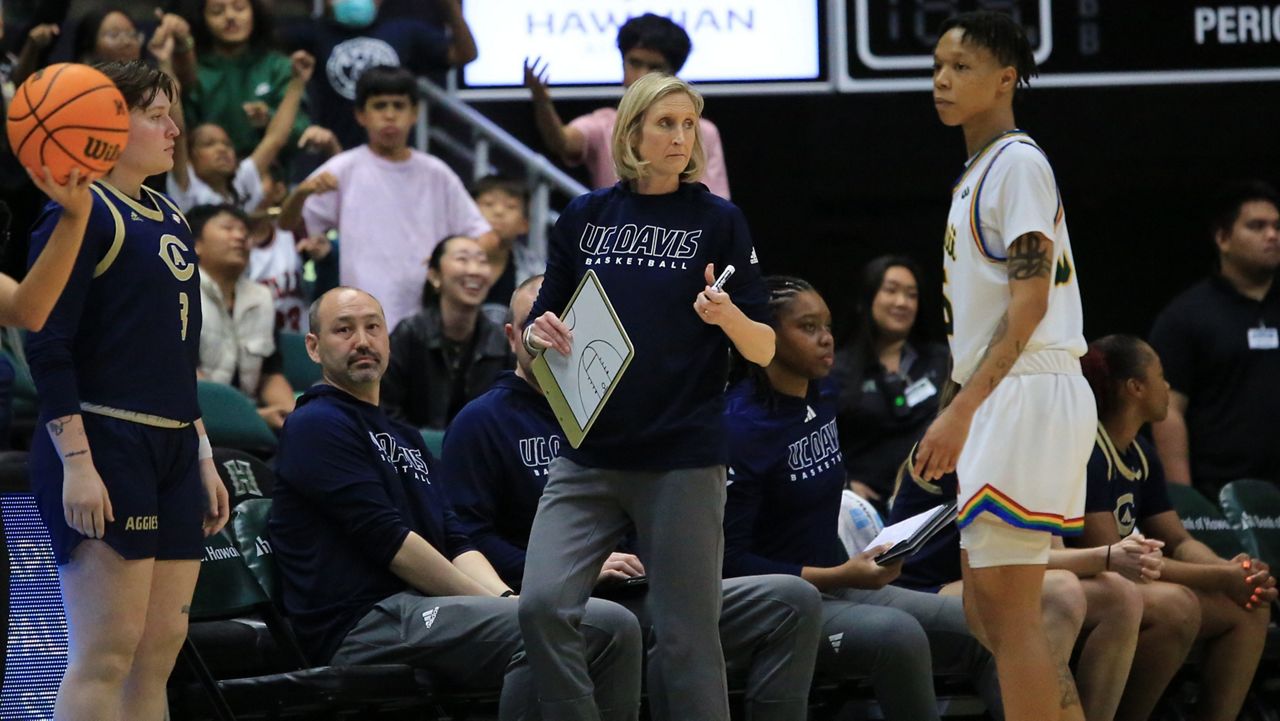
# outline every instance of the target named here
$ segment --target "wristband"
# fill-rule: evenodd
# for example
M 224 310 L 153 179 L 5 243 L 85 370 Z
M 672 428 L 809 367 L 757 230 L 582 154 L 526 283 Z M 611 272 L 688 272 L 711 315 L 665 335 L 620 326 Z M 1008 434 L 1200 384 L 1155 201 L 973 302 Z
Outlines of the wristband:
M 213 458 L 212 448 L 210 443 L 207 435 L 199 435 L 198 456 L 198 460 L 204 460 Z
M 1111 545 L 1107 545 L 1106 559 L 1104 569 L 1109 571 L 1109 567 L 1111 554 Z
M 516 595 L 514 590 L 509 589 L 500 594 L 500 598 L 507 598 Z

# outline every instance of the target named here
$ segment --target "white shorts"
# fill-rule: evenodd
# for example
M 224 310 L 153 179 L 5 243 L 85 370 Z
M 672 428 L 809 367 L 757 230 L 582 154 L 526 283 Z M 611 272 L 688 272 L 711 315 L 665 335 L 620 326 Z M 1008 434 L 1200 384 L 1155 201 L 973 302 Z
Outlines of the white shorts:
M 1042 351 L 1023 356 L 977 411 L 957 464 L 959 517 L 962 544 L 969 552 L 970 567 L 981 567 L 974 557 L 998 555 L 1006 557 L 1004 563 L 986 563 L 981 565 L 1011 565 L 1007 553 L 991 554 L 984 550 L 980 538 L 991 539 L 992 531 L 968 529 L 979 518 L 1044 536 L 1044 549 L 1048 548 L 1048 534 L 1077 535 L 1083 530 L 1087 464 L 1096 438 L 1097 417 L 1094 397 L 1076 359 L 1064 351 Z M 1028 558 L 1021 563 L 1036 563 L 1029 548 L 1017 555 Z

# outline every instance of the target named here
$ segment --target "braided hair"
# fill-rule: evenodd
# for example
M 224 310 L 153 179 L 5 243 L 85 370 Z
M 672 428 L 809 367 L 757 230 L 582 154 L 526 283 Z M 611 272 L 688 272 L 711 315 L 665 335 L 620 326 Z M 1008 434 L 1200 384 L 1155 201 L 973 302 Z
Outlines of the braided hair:
M 796 296 L 804 292 L 817 292 L 809 282 L 797 277 L 780 275 L 770 275 L 763 278 L 768 296 L 767 305 L 770 312 L 770 326 L 777 330 L 779 312 L 789 305 Z M 776 395 L 764 367 L 748 361 L 730 343 L 730 382 L 735 383 L 743 379 L 751 379 L 758 398 L 771 409 L 776 403 Z
M 1130 379 L 1144 380 L 1146 376 L 1146 369 L 1155 353 L 1144 341 L 1134 336 L 1125 334 L 1112 334 L 1091 342 L 1088 351 L 1081 359 L 1082 371 L 1091 387 L 1096 398 L 1099 420 L 1105 419 L 1122 410 L 1119 388 Z

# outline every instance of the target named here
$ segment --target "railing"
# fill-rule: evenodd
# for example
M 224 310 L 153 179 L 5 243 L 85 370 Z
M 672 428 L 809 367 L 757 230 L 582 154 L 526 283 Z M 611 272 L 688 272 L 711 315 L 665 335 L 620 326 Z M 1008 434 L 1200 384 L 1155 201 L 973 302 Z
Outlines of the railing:
M 417 142 L 420 150 L 427 151 L 431 142 L 437 143 L 452 153 L 470 162 L 472 169 L 472 182 L 496 171 L 489 158 L 494 151 L 506 154 L 524 167 L 530 192 L 529 213 L 529 238 L 531 246 L 545 252 L 547 232 L 552 219 L 551 194 L 553 190 L 571 198 L 589 192 L 586 187 L 558 168 L 546 157 L 533 151 L 485 116 L 430 80 L 422 78 L 419 83 L 425 98 L 418 115 Z M 458 120 L 470 130 L 470 144 L 432 126 L 432 113 L 445 113 Z

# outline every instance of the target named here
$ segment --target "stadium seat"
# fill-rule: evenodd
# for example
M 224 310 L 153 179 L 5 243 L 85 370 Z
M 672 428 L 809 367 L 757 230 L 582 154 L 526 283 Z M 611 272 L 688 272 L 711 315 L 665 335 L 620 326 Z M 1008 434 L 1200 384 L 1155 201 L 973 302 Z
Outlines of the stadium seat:
M 426 707 L 429 702 L 422 694 L 411 667 L 397 664 L 310 667 L 293 637 L 245 563 L 227 529 L 205 540 L 205 555 L 191 608 L 191 620 L 197 622 L 253 617 L 263 622 L 287 661 L 269 674 L 217 679 L 208 666 L 203 652 L 189 635 L 181 654 L 214 710 L 213 718 L 223 719 L 300 717 L 311 718 L 340 711 L 366 717 L 382 711 Z M 192 688 L 171 688 L 170 699 L 174 718 L 197 718 L 200 705 L 193 702 Z
M 258 414 L 252 402 L 237 390 L 229 385 L 202 380 L 197 382 L 200 409 L 210 442 L 214 445 L 239 449 L 255 453 L 269 453 L 275 450 L 277 441 L 276 436 Z
M 1175 511 L 1186 529 L 1193 537 L 1209 546 L 1216 554 L 1225 558 L 1231 558 L 1244 551 L 1240 540 L 1221 510 L 1202 494 L 1190 486 L 1168 483 L 1167 488 L 1169 497 Z
M 273 554 L 267 536 L 267 526 L 272 500 L 268 498 L 249 498 L 234 507 L 230 521 L 234 539 L 244 561 L 262 589 L 273 602 L 279 602 L 279 580 Z
M 284 375 L 294 390 L 300 392 L 320 381 L 322 377 L 322 368 L 307 355 L 305 343 L 305 335 L 299 333 L 281 332 L 278 338 L 278 345 L 281 355 Z
M 1219 499 L 1227 520 L 1236 531 L 1244 545 L 1244 550 L 1252 556 L 1260 558 L 1274 568 L 1280 568 L 1280 487 L 1270 481 L 1251 479 L 1232 481 L 1222 488 Z
M 421 435 L 427 448 L 434 457 L 438 459 L 441 458 L 443 442 L 445 431 L 433 429 L 420 429 Z

